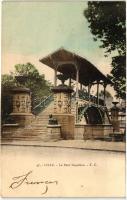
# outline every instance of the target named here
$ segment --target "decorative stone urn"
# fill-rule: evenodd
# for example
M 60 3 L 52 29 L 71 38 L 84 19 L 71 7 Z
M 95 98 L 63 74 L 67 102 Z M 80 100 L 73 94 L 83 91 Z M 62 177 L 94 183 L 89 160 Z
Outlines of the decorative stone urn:
M 12 116 L 16 123 L 17 123 L 22 126 L 26 126 L 30 124 L 33 117 L 33 114 L 31 112 L 31 94 L 30 89 L 27 88 L 23 86 L 23 83 L 27 80 L 27 76 L 15 76 L 15 77 L 18 82 L 20 86 L 15 88 L 11 91 L 13 95 L 13 110 L 11 114 L 10 115 Z
M 60 125 L 61 123 L 61 137 L 64 139 L 74 139 L 74 124 L 75 122 L 74 115 L 71 114 L 71 93 L 73 92 L 72 88 L 64 84 L 65 80 L 67 80 L 69 77 L 63 74 L 59 74 L 58 76 L 57 74 L 58 79 L 63 83 L 53 88 L 52 90 L 54 94 L 54 110 L 53 117 L 55 117 L 58 121 Z

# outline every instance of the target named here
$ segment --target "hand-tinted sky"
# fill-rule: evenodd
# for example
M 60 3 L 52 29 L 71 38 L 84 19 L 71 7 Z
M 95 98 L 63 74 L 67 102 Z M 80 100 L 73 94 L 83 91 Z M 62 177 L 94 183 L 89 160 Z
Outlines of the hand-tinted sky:
M 93 53 L 93 51 L 97 50 L 98 44 L 93 42 L 92 37 L 88 28 L 87 22 L 83 14 L 84 9 L 87 7 L 87 3 L 83 2 L 76 3 L 72 2 L 40 2 L 17 2 L 19 3 L 13 2 L 4 2 L 3 5 L 3 50 L 10 52 L 26 54 L 37 54 L 41 52 L 44 53 L 48 52 L 53 51 L 61 46 L 67 47 L 72 50 L 76 50 L 88 55 Z
M 34 62 L 40 71 L 41 66 L 46 74 L 46 72 L 41 63 L 39 63 L 39 58 L 43 57 L 61 47 L 67 48 L 67 49 L 87 58 L 91 62 L 97 66 L 104 74 L 109 73 L 110 69 L 110 58 L 104 58 L 104 50 L 99 48 L 99 43 L 93 41 L 93 36 L 90 32 L 87 21 L 83 14 L 84 9 L 87 8 L 87 2 L 79 2 L 81 1 L 73 2 L 24 2 L 18 1 L 20 2 L 3 2 L 2 11 L 2 55 L 3 73 L 9 71 L 16 64 L 20 62 Z M 49 80 L 51 78 L 48 76 Z

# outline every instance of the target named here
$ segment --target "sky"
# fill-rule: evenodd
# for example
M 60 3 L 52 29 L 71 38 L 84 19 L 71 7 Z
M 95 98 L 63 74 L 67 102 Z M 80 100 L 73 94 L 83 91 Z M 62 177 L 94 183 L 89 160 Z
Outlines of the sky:
M 83 14 L 84 11 L 87 7 L 87 1 L 77 1 L 73 2 L 61 1 L 56 1 L 52 2 L 46 1 L 31 2 L 21 1 L 14 2 L 4 1 L 2 4 L 2 74 L 8 73 L 14 70 L 14 64 L 20 64 L 30 62 L 36 66 L 40 73 L 45 74 L 45 78 L 53 83 L 53 70 L 39 62 L 39 59 L 44 57 L 62 47 L 84 57 L 94 64 L 102 73 L 106 74 L 110 73 L 111 67 L 110 65 L 111 61 L 111 57 L 104 57 L 104 49 L 99 48 L 100 42 L 93 42 L 93 36 L 90 32 L 87 21 Z M 109 86 L 109 90 L 114 93 L 114 92 Z

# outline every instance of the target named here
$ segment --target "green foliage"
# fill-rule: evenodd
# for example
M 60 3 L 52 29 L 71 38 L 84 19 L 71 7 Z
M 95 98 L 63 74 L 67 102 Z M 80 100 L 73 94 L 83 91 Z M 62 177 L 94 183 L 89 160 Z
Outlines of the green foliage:
M 15 65 L 15 71 L 9 75 L 5 74 L 6 75 L 2 75 L 2 85 L 1 83 L 2 89 L 2 119 L 6 118 L 6 115 L 12 111 L 12 100 L 11 89 L 15 87 L 19 86 L 19 83 L 16 81 L 15 76 L 18 75 L 26 76 L 27 74 L 27 79 L 25 83 L 23 85 L 31 90 L 32 104 L 32 108 L 38 104 L 39 104 L 41 100 L 42 100 L 51 93 L 51 86 L 52 86 L 50 82 L 45 80 L 45 78 L 43 74 L 41 76 L 35 66 L 30 63 L 26 63 L 28 64 L 19 64 Z
M 6 89 L 9 88 L 9 89 L 14 87 L 16 83 L 14 77 L 11 75 L 6 74 L 2 75 L 2 89 Z
M 105 93 L 106 98 L 108 98 L 112 97 L 111 93 L 106 90 Z M 104 90 L 101 90 L 99 93 L 99 97 L 104 97 Z M 96 95 L 97 97 L 97 94 Z
M 1 101 L 1 114 L 2 120 L 3 122 L 6 118 L 8 114 L 12 112 L 12 97 L 11 90 L 14 86 L 15 88 L 16 83 L 14 77 L 12 75 L 4 74 L 3 76 L 2 74 L 1 85 L 1 92 L 2 96 Z
M 114 52 L 118 54 L 117 56 L 113 57 L 112 58 L 112 68 L 111 75 L 109 76 L 114 84 L 114 89 L 115 89 L 117 93 L 117 97 L 120 97 L 125 99 L 125 72 L 126 66 L 125 62 L 126 58 L 126 10 L 126 3 L 123 1 L 108 1 L 110 2 L 102 1 L 89 1 L 88 4 L 88 9 L 84 10 L 84 14 L 88 21 L 91 32 L 94 36 L 94 40 L 96 41 L 98 40 L 102 43 L 101 48 L 105 48 L 105 56 L 107 56 L 111 53 Z
M 30 63 L 26 63 L 28 64 L 21 64 L 15 65 L 15 70 L 14 75 L 21 75 L 26 76 L 27 74 L 27 79 L 24 85 L 30 89 L 32 93 L 32 107 L 36 106 L 39 102 L 51 93 L 51 84 L 50 82 L 45 80 L 44 74 L 40 75 L 38 71 L 34 65 Z
M 126 53 L 125 52 L 126 46 L 125 42 L 126 34 L 126 30 L 125 23 L 126 15 L 125 8 L 126 10 L 126 5 L 124 1 L 116 1 L 112 2 L 100 1 L 89 1 L 88 4 L 88 8 L 84 13 L 90 25 L 89 26 L 90 29 L 92 34 L 94 35 L 94 39 L 95 41 L 99 39 L 102 43 L 103 43 L 101 47 L 106 48 L 107 52 L 112 52 L 110 51 L 118 50 L 120 54 Z
M 117 92 L 117 97 L 122 97 L 120 98 L 125 99 L 126 97 L 126 63 L 125 56 L 117 56 L 112 58 L 112 63 L 113 69 L 111 71 L 112 77 L 110 74 L 109 77 L 113 82 L 114 84 L 114 88 Z

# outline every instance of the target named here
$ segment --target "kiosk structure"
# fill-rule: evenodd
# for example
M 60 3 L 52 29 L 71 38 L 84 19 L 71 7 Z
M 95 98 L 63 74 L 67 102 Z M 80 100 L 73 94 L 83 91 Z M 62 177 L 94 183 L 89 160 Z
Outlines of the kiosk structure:
M 31 98 L 29 89 L 24 88 L 20 88 L 14 89 L 13 94 L 13 112 L 9 115 L 16 119 L 15 120 L 16 124 L 3 124 L 3 130 L 2 137 L 14 138 L 16 137 L 22 139 L 27 138 L 36 140 L 65 139 L 78 139 L 82 140 L 93 139 L 103 139 L 107 138 L 110 139 L 109 137 L 113 131 L 113 127 L 106 107 L 105 100 L 106 86 L 112 83 L 108 78 L 97 69 L 94 65 L 84 58 L 74 53 L 64 49 L 65 48 L 60 48 L 60 49 L 41 59 L 40 60 L 41 63 L 48 66 L 54 70 L 54 86 L 52 89 L 52 94 L 46 98 L 32 109 L 31 113 Z M 104 91 L 103 94 L 104 94 L 103 99 L 99 99 L 99 85 L 103 86 Z M 58 124 L 50 124 L 48 123 L 50 115 L 57 120 Z M 96 87 L 96 96 L 91 95 L 92 86 Z M 35 117 L 32 113 L 36 113 Z M 62 82 L 59 84 L 60 80 Z

